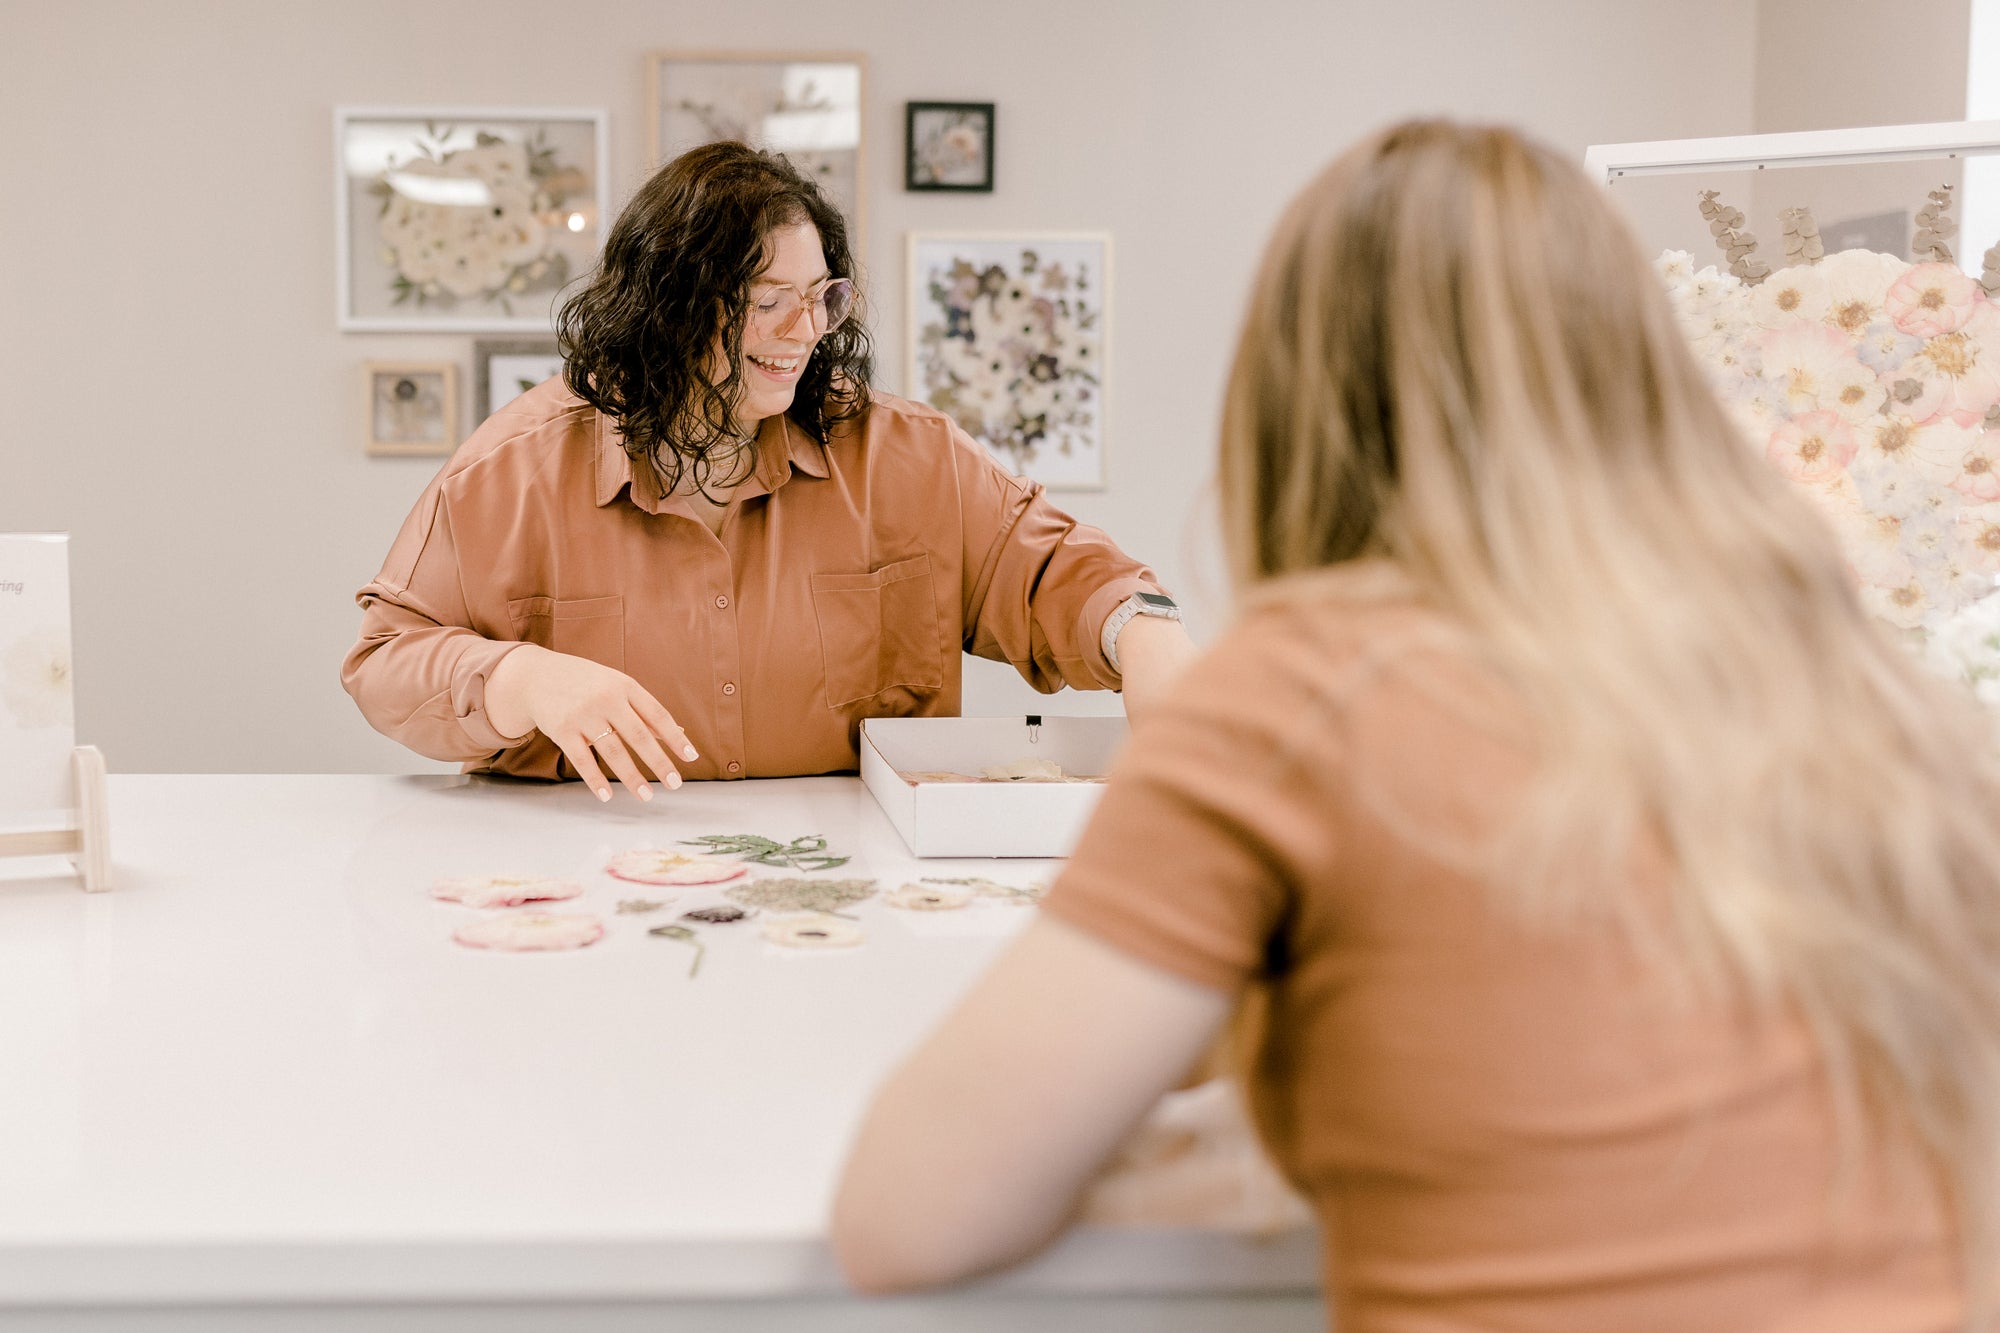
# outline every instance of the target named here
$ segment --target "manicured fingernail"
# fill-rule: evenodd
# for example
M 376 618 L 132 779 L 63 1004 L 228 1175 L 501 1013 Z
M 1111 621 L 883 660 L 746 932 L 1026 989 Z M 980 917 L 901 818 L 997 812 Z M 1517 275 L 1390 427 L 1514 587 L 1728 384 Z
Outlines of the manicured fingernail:
M 689 760 L 695 760 L 699 757 L 696 750 L 691 743 L 684 745 L 682 752 L 683 757 Z
M 674 789 L 682 786 L 682 780 L 677 773 L 670 773 L 665 781 L 670 789 Z
M 643 801 L 650 801 L 653 797 L 653 793 L 651 787 L 647 785 L 643 785 L 638 789 L 637 796 Z
M 600 802 L 607 802 L 610 798 L 611 794 L 608 788 L 597 788 L 595 793 Z

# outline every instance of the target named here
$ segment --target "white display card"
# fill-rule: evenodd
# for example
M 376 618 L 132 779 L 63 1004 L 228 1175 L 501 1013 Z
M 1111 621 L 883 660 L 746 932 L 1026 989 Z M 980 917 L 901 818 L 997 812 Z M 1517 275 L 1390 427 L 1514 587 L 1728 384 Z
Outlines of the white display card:
M 62 827 L 72 824 L 72 752 L 75 748 L 67 534 L 0 534 L 0 830 Z

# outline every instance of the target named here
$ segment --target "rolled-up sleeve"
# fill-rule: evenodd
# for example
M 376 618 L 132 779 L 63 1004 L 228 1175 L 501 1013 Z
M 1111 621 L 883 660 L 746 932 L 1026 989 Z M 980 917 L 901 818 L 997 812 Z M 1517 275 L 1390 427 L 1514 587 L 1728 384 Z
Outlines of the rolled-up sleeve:
M 1039 483 L 1009 474 L 955 424 L 949 427 L 960 480 L 964 542 L 966 652 L 1010 664 L 1036 689 L 1049 694 L 1062 688 L 1119 689 L 1123 680 L 1103 654 L 1100 633 L 1109 614 L 1136 591 L 1165 592 L 1149 568 L 1126 555 L 1103 531 L 1074 519 L 1051 502 Z
M 440 478 L 432 484 L 406 520 L 378 576 L 356 595 L 364 614 L 359 638 L 342 663 L 342 681 L 371 726 L 428 758 L 472 764 L 487 762 L 519 741 L 499 734 L 485 716 L 485 684 L 500 660 L 522 643 L 491 639 L 473 630 L 452 529 L 449 501 Z

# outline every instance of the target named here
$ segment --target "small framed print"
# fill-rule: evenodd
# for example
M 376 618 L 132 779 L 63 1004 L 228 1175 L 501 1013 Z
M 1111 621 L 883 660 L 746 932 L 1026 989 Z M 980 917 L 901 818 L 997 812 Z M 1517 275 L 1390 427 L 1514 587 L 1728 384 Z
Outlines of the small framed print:
M 517 339 L 513 340 L 476 340 L 473 345 L 474 367 L 474 394 L 472 402 L 475 427 L 521 394 L 563 371 L 564 362 L 554 339 Z
M 448 455 L 457 444 L 458 400 L 458 366 L 451 362 L 425 361 L 421 362 L 369 362 L 364 365 L 365 415 L 369 455 Z
M 906 104 L 906 191 L 992 192 L 994 185 L 995 104 L 989 103 L 910 102 Z

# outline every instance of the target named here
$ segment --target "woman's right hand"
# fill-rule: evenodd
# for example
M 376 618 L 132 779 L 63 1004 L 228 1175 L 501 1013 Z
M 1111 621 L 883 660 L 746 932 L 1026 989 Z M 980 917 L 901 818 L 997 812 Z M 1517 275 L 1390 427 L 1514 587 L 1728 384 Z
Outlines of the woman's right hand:
M 685 732 L 666 709 L 629 675 L 592 660 L 525 644 L 504 656 L 487 678 L 484 705 L 488 721 L 501 735 L 522 738 L 537 729 L 556 744 L 580 777 L 602 801 L 610 799 L 611 788 L 597 761 L 600 756 L 619 780 L 643 801 L 653 796 L 640 764 L 671 789 L 682 784 L 667 748 L 689 761 L 699 757 Z

